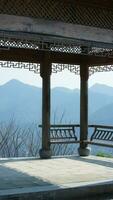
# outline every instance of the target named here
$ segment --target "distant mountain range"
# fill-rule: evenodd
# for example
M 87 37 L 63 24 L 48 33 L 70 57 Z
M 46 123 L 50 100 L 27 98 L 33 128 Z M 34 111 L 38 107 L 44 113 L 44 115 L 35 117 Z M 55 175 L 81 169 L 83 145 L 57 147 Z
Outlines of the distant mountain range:
M 26 124 L 35 122 L 37 123 L 41 123 L 41 109 L 42 89 L 40 88 L 25 84 L 19 81 L 15 80 L 12 80 L 1 86 L 0 87 L 0 121 L 8 121 L 13 118 L 16 122 Z M 80 91 L 77 89 L 72 90 L 70 89 L 60 87 L 56 87 L 51 90 L 51 123 L 55 123 L 54 122 L 58 123 L 62 122 L 63 123 L 68 123 L 70 122 L 75 123 L 79 123 L 79 119 L 80 117 L 79 113 L 80 101 Z M 113 88 L 108 86 L 99 84 L 94 84 L 89 90 L 89 123 L 92 124 L 99 123 L 97 124 L 102 124 L 113 125 Z

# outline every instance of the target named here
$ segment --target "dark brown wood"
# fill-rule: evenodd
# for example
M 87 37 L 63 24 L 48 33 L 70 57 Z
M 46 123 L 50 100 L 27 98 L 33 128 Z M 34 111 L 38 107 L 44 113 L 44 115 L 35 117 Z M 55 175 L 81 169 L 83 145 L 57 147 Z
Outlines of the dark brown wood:
M 104 141 L 106 142 L 101 141 L 101 142 L 98 141 L 100 139 L 93 139 L 96 140 L 97 141 L 92 141 L 91 142 L 91 137 L 90 140 L 77 140 L 79 139 L 71 141 L 71 139 L 70 141 L 71 137 L 65 137 L 65 140 L 63 136 L 58 137 L 58 135 L 54 137 L 57 137 L 55 138 L 51 138 L 50 136 L 50 143 L 53 144 L 69 144 L 76 143 L 74 144 L 79 143 L 81 145 L 86 144 L 86 145 L 90 144 L 91 145 L 95 145 L 100 146 L 113 148 L 113 144 L 111 144 L 112 141 L 105 140 L 107 139 L 105 137 Z M 59 128 L 62 130 L 62 129 L 66 128 L 67 131 L 70 128 L 74 129 L 80 127 L 80 125 L 78 124 L 53 124 L 50 126 L 50 130 L 54 129 Z M 96 125 L 95 125 L 88 125 L 88 128 L 94 128 L 94 132 L 97 127 L 99 129 L 100 128 L 104 130 L 108 130 L 108 134 L 110 129 L 111 130 L 112 129 L 113 131 L 113 126 Z M 42 125 L 39 125 L 40 128 L 42 128 Z
M 81 142 L 79 141 L 60 141 L 56 140 L 58 141 L 52 141 L 51 144 L 77 144 Z
M 80 84 L 80 141 L 82 141 L 87 140 L 88 136 L 88 83 L 89 71 L 87 65 L 83 64 L 85 65 L 80 65 L 80 81 L 81 79 Z M 80 148 L 84 148 L 88 145 L 87 144 L 83 142 L 80 144 Z
M 74 125 L 68 124 L 70 125 L 66 124 L 65 125 L 63 124 L 64 125 L 58 124 L 56 125 L 50 125 L 50 132 L 49 130 L 50 138 L 50 144 L 66 144 L 75 143 L 79 143 L 78 139 L 77 141 L 76 131 L 76 127 L 80 126 L 78 125 Z M 40 125 L 38 126 L 42 128 L 42 125 Z
M 113 126 L 108 125 L 110 126 L 106 125 L 108 126 L 104 125 L 88 125 L 88 127 L 92 128 L 96 128 L 109 129 L 113 129 Z
M 3 51 L 1 47 L 0 52 L 0 60 L 7 61 L 23 62 L 34 63 L 39 63 L 43 60 L 43 56 L 42 52 L 37 52 L 36 50 L 30 49 L 13 48 L 12 48 L 4 50 Z
M 92 55 L 93 56 L 84 55 L 80 55 L 72 53 L 56 52 L 48 52 L 49 57 L 49 61 L 52 63 L 56 63 L 78 65 L 87 63 L 88 65 L 92 66 L 105 65 L 109 65 L 113 64 L 113 58 L 109 57 L 105 57 Z M 45 51 L 41 51 L 30 49 L 12 48 L 8 49 L 10 50 L 6 49 L 7 50 L 0 49 L 0 60 L 7 61 L 23 62 L 36 63 L 40 63 L 43 61 L 45 53 Z
M 50 137 L 49 133 L 50 127 L 50 83 L 51 67 L 51 63 L 49 62 L 49 58 L 48 53 L 45 53 L 45 55 L 43 61 L 42 63 L 41 61 L 41 70 L 40 74 L 41 72 L 42 82 L 42 151 L 49 151 L 50 149 Z
M 78 124 L 53 124 L 55 125 L 51 124 L 51 127 L 54 128 L 58 127 L 61 128 L 62 127 L 63 128 L 67 127 L 65 128 L 70 127 L 80 127 L 80 125 Z M 41 127 L 41 126 L 42 125 L 38 126 Z
M 105 143 L 107 144 L 103 143 L 95 142 L 89 141 L 85 140 L 87 141 L 84 141 L 84 143 L 92 145 L 95 145 L 105 147 L 109 147 L 113 148 L 113 144 L 109 144 Z
M 104 8 L 109 9 L 113 9 L 113 1 L 111 0 L 98 0 L 100 1 L 96 0 L 91 0 L 93 1 L 87 0 L 70 0 L 68 1 L 75 3 L 73 2 L 77 3 L 77 5 L 89 6 L 96 7 Z
M 52 124 L 49 126 L 54 127 L 80 127 L 80 124 Z M 104 125 L 99 125 L 95 124 L 97 125 L 93 124 L 95 125 L 88 125 L 89 128 L 97 128 L 95 127 L 106 129 L 113 129 L 113 126 L 112 126 L 108 125 L 110 126 L 106 125 L 108 126 Z M 42 128 L 42 125 L 39 125 L 40 128 Z

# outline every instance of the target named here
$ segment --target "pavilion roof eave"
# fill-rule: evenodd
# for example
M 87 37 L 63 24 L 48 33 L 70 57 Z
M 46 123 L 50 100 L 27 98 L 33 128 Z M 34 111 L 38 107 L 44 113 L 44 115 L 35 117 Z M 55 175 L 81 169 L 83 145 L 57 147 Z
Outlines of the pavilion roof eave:
M 15 38 L 16 39 L 31 40 L 36 42 L 37 40 L 40 41 L 54 43 L 67 43 L 67 45 L 78 45 L 91 46 L 105 48 L 113 48 L 113 30 L 107 29 L 98 28 L 94 27 L 81 25 L 65 23 L 61 22 L 46 20 L 27 17 L 0 14 L 0 38 L 7 38 L 11 39 Z

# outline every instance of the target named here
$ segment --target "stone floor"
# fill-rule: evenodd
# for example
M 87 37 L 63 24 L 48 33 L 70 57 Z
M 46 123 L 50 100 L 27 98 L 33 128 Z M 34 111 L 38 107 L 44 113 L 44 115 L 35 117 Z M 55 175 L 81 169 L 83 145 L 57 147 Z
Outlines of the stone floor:
M 77 186 L 82 185 L 99 182 L 108 181 L 113 181 L 113 159 L 111 158 L 105 158 L 93 156 L 85 157 L 73 157 L 69 156 L 71 157 L 65 157 L 59 158 L 61 157 L 54 158 L 47 160 L 42 160 L 34 158 L 24 159 L 1 159 L 0 162 L 0 195 L 2 195 L 11 191 L 19 189 L 31 188 L 36 187 L 41 189 L 42 188 L 51 186 L 56 188 L 67 187 L 71 186 L 76 184 Z

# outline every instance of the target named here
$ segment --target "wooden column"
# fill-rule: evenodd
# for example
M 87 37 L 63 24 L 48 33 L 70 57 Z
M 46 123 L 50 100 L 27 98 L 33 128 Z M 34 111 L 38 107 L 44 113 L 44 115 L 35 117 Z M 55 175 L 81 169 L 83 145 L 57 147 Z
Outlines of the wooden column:
M 45 53 L 43 61 L 41 64 L 41 72 L 40 74 L 42 78 L 42 148 L 39 153 L 41 158 L 44 159 L 46 159 L 51 157 L 50 142 L 49 132 L 50 128 L 50 89 L 51 91 L 50 84 L 51 68 L 51 63 L 49 61 L 49 53 L 47 53 L 49 52 Z
M 78 150 L 80 156 L 88 156 L 90 152 L 90 149 L 88 148 L 86 143 L 83 143 L 85 142 L 83 141 L 88 139 L 88 83 L 89 73 L 89 69 L 87 65 L 88 64 L 85 64 L 80 66 L 80 77 L 81 81 L 80 86 L 80 142 L 81 140 L 80 146 Z

